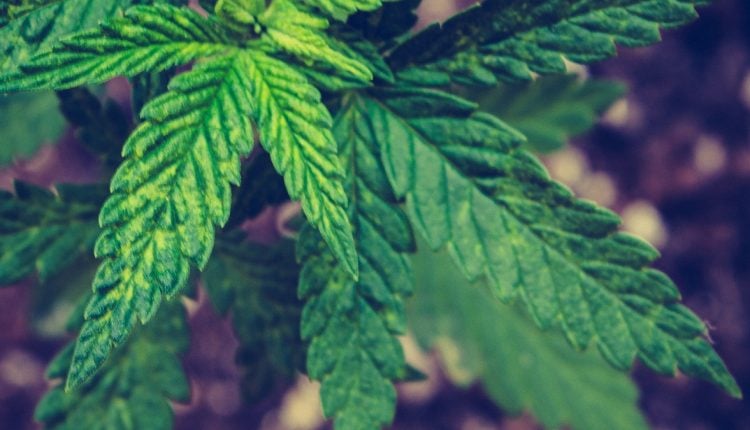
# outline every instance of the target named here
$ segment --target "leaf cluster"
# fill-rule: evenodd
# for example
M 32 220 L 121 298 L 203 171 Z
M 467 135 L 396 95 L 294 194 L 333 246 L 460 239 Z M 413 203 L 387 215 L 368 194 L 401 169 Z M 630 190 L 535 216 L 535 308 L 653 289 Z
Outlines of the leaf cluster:
M 666 275 L 650 267 L 659 254 L 649 244 L 617 230 L 621 220 L 615 213 L 579 198 L 549 176 L 532 151 L 551 151 L 588 128 L 622 92 L 621 86 L 566 76 L 566 62 L 589 63 L 613 56 L 617 46 L 641 46 L 658 41 L 660 31 L 695 19 L 698 0 L 486 0 L 442 23 L 412 34 L 418 0 L 225 0 L 200 2 L 205 14 L 175 1 L 0 1 L 0 92 L 57 89 L 62 112 L 76 128 L 78 137 L 112 172 L 108 194 L 92 186 L 58 186 L 55 193 L 24 184 L 0 196 L 0 284 L 13 283 L 35 272 L 43 280 L 61 272 L 77 255 L 93 252 L 99 260 L 91 294 L 74 318 L 80 336 L 50 365 L 49 376 L 65 380 L 40 403 L 36 417 L 52 428 L 170 428 L 172 420 L 167 401 L 187 401 L 189 391 L 178 358 L 187 348 L 185 317 L 178 298 L 192 288 L 191 273 L 198 270 L 216 310 L 230 319 L 241 345 L 236 360 L 243 369 L 245 397 L 253 401 L 288 385 L 299 371 L 320 382 L 323 411 L 341 429 L 381 428 L 393 422 L 397 394 L 394 384 L 413 375 L 398 339 L 411 328 L 424 348 L 462 348 L 461 361 L 445 363 L 464 382 L 482 380 L 490 396 L 510 412 L 531 411 L 547 426 L 638 428 L 645 425 L 634 406 L 636 391 L 624 375 L 636 358 L 663 375 L 681 373 L 711 381 L 736 397 L 741 391 L 710 344 L 705 323 L 680 303 L 680 293 Z M 290 199 L 299 202 L 305 222 L 294 238 L 269 247 L 249 243 L 240 228 L 244 220 Z M 121 75 L 132 83 L 135 124 L 111 103 L 102 103 L 81 85 L 102 83 Z

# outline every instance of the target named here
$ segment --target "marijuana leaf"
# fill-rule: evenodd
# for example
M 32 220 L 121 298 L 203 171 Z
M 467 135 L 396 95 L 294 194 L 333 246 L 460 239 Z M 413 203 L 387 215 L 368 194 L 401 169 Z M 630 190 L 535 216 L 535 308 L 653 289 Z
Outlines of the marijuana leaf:
M 155 323 L 138 329 L 129 340 L 126 347 L 122 349 L 106 364 L 98 375 L 75 391 L 65 392 L 62 384 L 54 388 L 42 398 L 35 412 L 35 419 L 44 423 L 47 429 L 79 429 L 106 430 L 118 428 L 131 428 L 155 430 L 168 430 L 172 428 L 173 414 L 168 400 L 187 401 L 190 395 L 188 383 L 177 356 L 185 352 L 189 343 L 184 310 L 180 302 L 176 301 L 162 307 L 155 317 Z M 47 373 L 48 378 L 64 378 L 73 356 L 73 344 L 69 344 L 49 365 Z M 78 327 L 84 318 L 77 313 L 74 323 Z
M 378 51 L 377 47 L 367 40 L 356 30 L 343 24 L 336 24 L 330 29 L 334 37 L 329 38 L 329 43 L 339 52 L 367 67 L 378 80 L 392 83 L 394 78 L 391 71 Z M 299 66 L 298 70 L 307 76 L 315 86 L 324 91 L 333 92 L 339 92 L 345 90 L 364 88 L 370 86 L 371 82 L 362 80 L 345 73 L 341 73 L 335 67 L 324 64 L 316 64 L 314 68 L 304 65 Z
M 211 57 L 171 82 L 170 92 L 150 102 L 140 114 L 145 121 L 133 134 L 122 152 L 126 160 L 112 180 L 112 196 L 101 210 L 100 221 L 104 229 L 95 249 L 98 257 L 106 257 L 95 278 L 93 298 L 86 313 L 88 323 L 83 327 L 67 383 L 72 388 L 98 369 L 113 347 L 122 343 L 137 320 L 148 321 L 164 295 L 171 297 L 184 286 L 190 263 L 202 269 L 213 246 L 213 227 L 226 222 L 231 201 L 230 184 L 239 181 L 239 156 L 249 152 L 253 142 L 249 112 L 253 113 L 263 141 L 279 171 L 283 172 L 292 197 L 299 197 L 311 223 L 318 227 L 351 273 L 357 276 L 356 258 L 349 223 L 345 213 L 346 197 L 340 183 L 342 171 L 336 160 L 336 148 L 330 130 L 330 116 L 320 101 L 320 94 L 286 64 L 259 51 L 241 50 L 230 43 L 211 21 L 186 8 L 159 5 L 130 8 L 125 16 L 101 25 L 99 29 L 79 33 L 22 66 L 20 72 L 5 76 L 0 90 L 72 86 L 84 82 L 105 80 L 119 74 L 133 75 L 147 70 L 159 71 L 204 55 Z
M 308 302 L 303 310 L 302 329 L 303 338 L 311 342 L 307 357 L 307 370 L 310 378 L 322 381 L 321 398 L 325 415 L 335 419 L 336 429 L 365 429 L 381 427 L 393 420 L 396 392 L 390 381 L 398 377 L 403 368 L 403 351 L 386 324 L 387 316 L 377 312 L 376 307 L 381 303 L 368 301 L 366 285 L 356 283 L 337 263 L 324 247 L 313 230 L 305 228 L 298 239 L 298 256 L 304 262 L 299 295 Z M 391 301 L 389 287 L 381 282 L 374 287 L 385 287 L 385 299 Z M 385 311 L 393 313 L 393 308 Z
M 740 390 L 708 342 L 706 325 L 679 303 L 679 292 L 664 274 L 648 267 L 658 254 L 647 244 L 617 231 L 617 215 L 574 197 L 520 147 L 525 141 L 514 125 L 548 148 L 591 124 L 595 112 L 611 102 L 611 92 L 592 93 L 569 77 L 541 80 L 522 89 L 502 88 L 503 106 L 495 109 L 511 126 L 458 97 L 423 87 L 516 81 L 565 71 L 565 60 L 585 63 L 613 56 L 617 45 L 640 46 L 657 41 L 660 29 L 690 21 L 702 0 L 486 0 L 445 23 L 409 37 L 419 0 L 200 0 L 208 15 L 159 0 L 0 0 L 0 92 L 56 88 L 65 114 L 88 146 L 112 167 L 121 162 L 98 216 L 102 229 L 94 251 L 101 259 L 75 347 L 69 346 L 50 368 L 50 376 L 66 379 L 42 401 L 36 416 L 52 428 L 168 428 L 172 421 L 168 400 L 188 398 L 188 387 L 175 356 L 186 348 L 184 312 L 178 303 L 160 304 L 184 289 L 191 268 L 203 269 L 208 292 L 220 312 L 230 315 L 241 345 L 237 361 L 246 368 L 245 391 L 254 399 L 291 380 L 307 348 L 306 372 L 321 383 L 322 407 L 338 428 L 378 428 L 393 420 L 396 394 L 392 383 L 410 374 L 397 336 L 406 330 L 403 299 L 412 292 L 412 267 L 406 254 L 416 250 L 411 226 L 419 230 L 432 249 L 446 248 L 469 281 L 481 278 L 503 302 L 520 299 L 537 326 L 562 331 L 573 350 L 555 333 L 538 333 L 517 311 L 487 299 L 487 291 L 443 276 L 424 291 L 415 326 L 424 344 L 437 343 L 433 329 L 479 355 L 469 363 L 470 377 L 485 380 L 491 395 L 512 412 L 530 407 L 546 425 L 641 427 L 644 423 L 633 408 L 634 388 L 593 352 L 577 353 L 593 344 L 616 369 L 627 369 L 636 357 L 662 374 L 684 373 L 710 380 L 737 397 Z M 91 245 L 97 228 L 92 220 L 104 194 L 59 186 L 57 195 L 19 183 L 15 194 L 0 193 L 0 282 L 13 282 L 36 271 L 42 279 L 55 278 Z M 272 248 L 252 245 L 231 229 L 270 202 L 298 198 L 308 222 L 297 240 L 297 266 L 289 241 Z M 104 82 L 121 74 L 131 79 L 139 125 L 122 147 L 130 122 L 77 85 Z M 263 148 L 241 170 L 240 158 L 249 155 L 257 137 Z M 241 178 L 263 182 L 247 184 L 231 197 Z M 570 371 L 586 375 L 582 391 Z M 434 308 L 460 312 L 434 317 Z M 136 328 L 154 317 L 160 323 Z M 601 400 L 615 410 L 601 412 Z M 175 76 L 178 65 L 192 68 Z M 335 121 L 327 107 L 338 108 Z
M 609 81 L 597 80 L 580 80 L 574 75 L 557 75 L 539 78 L 530 83 L 520 84 L 501 84 L 490 91 L 472 91 L 470 97 L 478 102 L 482 110 L 492 113 L 525 135 L 529 148 L 539 152 L 549 152 L 562 148 L 570 137 L 584 132 L 591 128 L 600 114 L 624 93 L 624 85 Z
M 446 245 L 459 266 L 471 280 L 485 274 L 496 295 L 505 302 L 521 297 L 536 322 L 544 328 L 559 324 L 571 344 L 580 350 L 595 343 L 604 357 L 618 369 L 628 369 L 636 356 L 657 372 L 673 375 L 678 368 L 687 374 L 712 381 L 734 396 L 740 396 L 739 388 L 705 338 L 707 330 L 702 321 L 679 303 L 679 292 L 665 274 L 647 267 L 659 254 L 643 241 L 616 231 L 620 220 L 616 215 L 593 204 L 575 199 L 567 189 L 551 180 L 537 160 L 517 147 L 523 142 L 521 135 L 490 115 L 475 113 L 473 104 L 441 92 L 408 88 L 371 90 L 378 110 L 372 113 L 382 131 L 383 161 L 397 196 L 406 196 L 408 215 L 433 249 Z
M 368 67 L 341 51 L 341 46 L 335 46 L 325 32 L 329 24 L 327 19 L 318 16 L 299 8 L 294 0 L 275 0 L 259 18 L 260 23 L 267 27 L 262 37 L 273 47 L 297 57 L 307 64 L 322 63 L 357 79 L 361 82 L 366 83 L 372 80 L 372 73 Z
M 217 1 L 209 0 L 204 2 L 207 10 L 214 10 L 217 15 L 235 24 L 243 26 L 251 26 L 257 22 L 256 16 L 263 12 L 265 8 L 265 0 L 219 0 Z M 238 26 L 238 30 L 242 29 Z
M 307 82 L 306 78 L 279 60 L 274 59 L 259 50 L 241 50 L 227 41 L 226 36 L 206 19 L 189 9 L 160 4 L 153 6 L 140 6 L 129 9 L 125 16 L 104 24 L 97 30 L 88 31 L 72 36 L 55 47 L 51 52 L 37 56 L 21 67 L 21 71 L 0 78 L 0 91 L 51 87 L 64 88 L 87 82 L 100 82 L 121 74 L 132 75 L 148 70 L 158 71 L 202 57 L 226 53 L 225 58 L 235 58 L 244 64 L 235 79 L 249 79 L 235 89 L 242 99 L 249 87 L 253 97 L 252 112 L 259 127 L 263 145 L 268 149 L 277 168 L 283 174 L 291 196 L 302 200 L 302 204 L 309 221 L 320 228 L 323 236 L 350 272 L 356 276 L 357 270 L 350 228 L 344 212 L 346 197 L 339 183 L 343 173 L 335 158 L 336 147 L 330 132 L 330 115 L 320 101 L 319 92 Z M 212 82 L 210 73 L 202 84 L 194 73 L 196 92 Z M 282 25 L 273 11 L 266 18 L 274 25 Z M 309 52 L 313 55 L 328 55 L 318 47 Z M 278 30 L 276 35 L 286 42 L 293 44 Z M 161 109 L 176 110 L 180 106 L 166 105 Z M 156 167 L 151 165 L 150 170 L 137 173 L 146 176 Z M 306 14 L 296 15 L 304 24 Z M 170 114 L 165 111 L 158 115 L 166 117 Z M 150 163 L 159 163 L 153 156 Z M 228 102 L 233 98 L 226 94 Z
M 132 112 L 136 115 L 140 112 L 148 101 L 168 91 L 168 85 L 171 80 L 176 74 L 176 69 L 173 68 L 156 72 L 146 72 L 137 75 L 129 79 L 132 87 L 131 94 Z
M 223 315 L 230 313 L 235 334 L 240 344 L 236 360 L 244 371 L 242 387 L 246 398 L 252 402 L 260 400 L 272 390 L 293 383 L 297 369 L 303 368 L 305 349 L 300 336 L 300 319 L 303 303 L 295 296 L 298 280 L 298 267 L 295 260 L 293 242 L 284 241 L 274 246 L 266 246 L 245 242 L 243 233 L 224 233 L 217 236 L 216 248 L 203 273 L 204 285 L 216 309 Z
M 32 2 L 13 0 L 0 1 L 0 72 L 12 70 L 19 64 L 35 54 L 48 48 L 62 37 L 78 31 L 96 26 L 102 19 L 116 15 L 118 11 L 131 5 L 132 0 L 49 0 Z
M 124 16 L 115 18 L 102 24 L 98 28 L 84 31 L 65 37 L 50 50 L 34 56 L 20 65 L 18 71 L 0 75 L 0 92 L 48 88 L 57 89 L 70 88 L 88 83 L 100 83 L 119 75 L 132 76 L 143 72 L 164 70 L 174 66 L 185 64 L 195 59 L 230 52 L 236 48 L 213 23 L 189 8 L 180 8 L 165 4 L 157 4 L 153 6 L 136 6 L 128 9 Z
M 555 332 L 542 333 L 520 312 L 495 300 L 485 284 L 470 285 L 454 266 L 445 253 L 432 253 L 427 250 L 417 254 L 414 263 L 417 279 L 414 299 L 407 306 L 410 325 L 420 344 L 427 348 L 433 347 L 445 352 L 443 356 L 450 375 L 456 382 L 467 384 L 479 379 L 490 397 L 509 413 L 519 413 L 527 409 L 547 428 L 569 427 L 579 430 L 615 429 L 628 430 L 649 428 L 637 407 L 637 389 L 628 376 L 615 370 L 592 350 L 584 354 L 574 350 Z
M 346 20 L 347 17 L 357 11 L 371 11 L 381 7 L 381 0 L 304 0 L 305 3 L 318 8 L 324 11 L 336 19 L 342 21 Z
M 239 182 L 239 155 L 249 153 L 253 143 L 251 125 L 247 114 L 252 107 L 246 89 L 249 85 L 244 55 L 210 59 L 170 82 L 170 91 L 148 103 L 141 114 L 145 121 L 130 137 L 123 150 L 125 160 L 112 180 L 111 189 L 113 193 L 101 209 L 100 222 L 104 229 L 96 245 L 95 254 L 104 259 L 94 281 L 94 294 L 85 314 L 87 322 L 82 329 L 67 382 L 69 388 L 77 386 L 99 367 L 113 347 L 122 344 L 137 320 L 148 321 L 156 310 L 163 296 L 173 297 L 186 283 L 190 263 L 200 268 L 204 267 L 213 246 L 215 225 L 221 225 L 227 220 L 231 203 L 230 183 Z
M 0 272 L 0 285 L 7 285 L 18 281 L 33 273 L 37 272 L 42 281 L 48 280 L 65 268 L 83 253 L 90 251 L 97 234 L 96 216 L 99 206 L 104 199 L 106 188 L 97 186 L 58 185 L 56 194 L 29 184 L 16 181 L 15 188 L 15 195 L 4 191 L 0 191 Z
M 415 83 L 442 85 L 452 81 L 466 84 L 493 85 L 497 78 L 510 81 L 531 79 L 531 71 L 539 74 L 562 73 L 566 70 L 563 58 L 579 63 L 590 63 L 616 55 L 616 44 L 628 47 L 646 46 L 660 40 L 659 29 L 679 26 L 696 18 L 695 6 L 705 4 L 704 0 L 595 0 L 587 1 L 565 0 L 532 0 L 518 1 L 511 4 L 503 0 L 486 0 L 449 20 L 441 26 L 433 25 L 405 42 L 388 56 L 392 67 L 399 70 L 414 65 L 401 76 Z
M 368 102 L 352 95 L 337 116 L 335 132 L 348 168 L 347 188 L 350 196 L 350 217 L 354 226 L 360 264 L 360 279 L 356 282 L 337 264 L 310 229 L 303 230 L 298 241 L 298 258 L 304 262 L 299 293 L 307 302 L 302 317 L 302 336 L 311 342 L 308 352 L 307 367 L 310 377 L 322 381 L 321 394 L 325 415 L 335 418 L 336 428 L 347 429 L 375 428 L 389 423 L 393 418 L 396 393 L 390 381 L 402 376 L 405 371 L 404 359 L 400 344 L 394 336 L 405 331 L 402 297 L 410 293 L 412 284 L 410 264 L 402 253 L 414 249 L 413 238 L 407 220 L 396 204 L 381 163 L 374 128 L 367 118 L 371 108 Z
M 52 143 L 61 135 L 64 128 L 64 120 L 57 110 L 57 104 L 54 95 L 50 92 L 40 92 L 31 94 L 19 94 L 12 96 L 0 96 L 0 133 L 2 140 L 0 147 L 0 166 L 5 165 L 17 158 L 31 155 L 45 143 Z M 14 116 L 18 112 L 24 112 L 25 121 L 20 121 Z
M 358 273 L 356 252 L 349 221 L 346 215 L 347 197 L 342 186 L 344 172 L 337 158 L 337 146 L 330 129 L 332 121 L 329 113 L 321 101 L 319 92 L 309 84 L 305 77 L 282 62 L 259 51 L 247 51 L 244 71 L 249 74 L 253 105 L 253 117 L 259 128 L 262 144 L 268 151 L 275 167 L 284 177 L 287 189 L 292 199 L 301 199 L 302 207 L 309 222 L 318 228 L 334 254 L 344 265 L 345 269 L 354 276 Z

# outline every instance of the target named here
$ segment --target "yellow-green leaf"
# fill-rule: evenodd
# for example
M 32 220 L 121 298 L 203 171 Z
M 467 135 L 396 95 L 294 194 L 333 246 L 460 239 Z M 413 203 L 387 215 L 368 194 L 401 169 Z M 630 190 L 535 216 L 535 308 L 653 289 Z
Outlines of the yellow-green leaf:
M 245 57 L 245 70 L 249 75 L 253 106 L 253 116 L 259 127 L 262 146 L 267 149 L 276 168 L 284 177 L 287 189 L 292 198 L 301 200 L 303 210 L 309 222 L 318 229 L 336 257 L 344 266 L 348 272 L 356 277 L 358 271 L 357 258 L 351 226 L 346 214 L 348 200 L 342 184 L 345 173 L 337 157 L 337 146 L 331 131 L 332 121 L 330 114 L 321 101 L 319 92 L 310 84 L 304 76 L 281 61 L 271 57 L 260 51 L 249 51 Z

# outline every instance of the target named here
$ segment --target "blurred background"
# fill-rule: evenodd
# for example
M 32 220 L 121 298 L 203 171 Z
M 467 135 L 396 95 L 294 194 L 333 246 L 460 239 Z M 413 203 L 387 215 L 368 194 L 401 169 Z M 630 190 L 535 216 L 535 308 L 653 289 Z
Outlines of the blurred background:
M 653 47 L 621 50 L 617 58 L 586 68 L 573 68 L 580 75 L 623 82 L 630 88 L 624 97 L 610 106 L 590 133 L 574 138 L 571 145 L 543 156 L 552 175 L 570 186 L 580 196 L 610 207 L 622 215 L 625 228 L 655 244 L 663 254 L 657 265 L 676 281 L 688 305 L 712 327 L 712 341 L 745 392 L 750 392 L 750 326 L 748 320 L 750 305 L 750 3 L 746 0 L 716 0 L 712 6 L 701 9 L 701 19 L 688 26 L 664 33 L 664 42 Z M 296 385 L 251 408 L 242 402 L 234 356 L 237 344 L 228 323 L 213 312 L 201 293 L 197 300 L 187 302 L 193 332 L 191 349 L 183 361 L 192 381 L 192 403 L 175 406 L 177 429 L 245 429 L 314 430 L 324 425 L 317 399 L 317 386 L 300 377 Z M 65 341 L 60 326 L 69 309 L 55 309 L 43 324 L 28 324 L 33 293 L 26 283 L 0 290 L 0 429 L 36 429 L 32 416 L 34 406 L 49 385 L 43 376 L 44 367 Z M 531 415 L 506 416 L 477 384 L 459 388 L 449 383 L 436 354 L 422 353 L 411 339 L 404 340 L 410 362 L 428 375 L 430 380 L 401 387 L 395 429 L 539 429 Z M 734 401 L 708 384 L 688 378 L 663 378 L 638 365 L 632 374 L 640 390 L 639 405 L 653 428 L 662 429 L 750 429 L 749 401 Z M 39 121 L 35 131 L 49 144 L 13 160 L 1 160 L 0 187 L 8 189 L 14 177 L 45 186 L 58 182 L 87 182 L 97 178 L 93 160 L 61 122 Z M 420 25 L 441 20 L 472 2 L 425 0 L 420 8 Z M 250 232 L 268 236 L 276 227 L 276 210 L 249 225 Z M 121 81 L 108 85 L 109 95 L 127 107 L 128 90 Z M 0 129 L 8 128 L 6 112 L 0 112 Z M 57 102 L 53 96 L 47 102 L 54 108 Z

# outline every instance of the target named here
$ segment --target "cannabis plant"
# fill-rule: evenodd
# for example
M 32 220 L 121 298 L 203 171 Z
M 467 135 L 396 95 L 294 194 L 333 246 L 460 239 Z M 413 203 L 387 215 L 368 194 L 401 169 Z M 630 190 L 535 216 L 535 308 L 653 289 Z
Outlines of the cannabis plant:
M 193 296 L 198 277 L 219 314 L 230 315 L 240 346 L 238 356 L 248 400 L 259 399 L 300 372 L 319 382 L 323 411 L 339 429 L 374 429 L 389 425 L 394 417 L 396 382 L 418 379 L 421 372 L 405 362 L 400 338 L 409 328 L 422 346 L 439 348 L 447 337 L 467 354 L 465 383 L 481 379 L 492 398 L 509 411 L 531 410 L 547 427 L 634 428 L 646 426 L 634 407 L 635 391 L 624 375 L 636 358 L 658 373 L 704 378 L 737 398 L 741 391 L 710 344 L 705 323 L 680 303 L 680 293 L 666 275 L 650 267 L 658 253 L 645 242 L 618 230 L 620 220 L 615 213 L 577 197 L 550 177 L 532 152 L 560 147 L 568 134 L 583 131 L 620 89 L 580 81 L 564 75 L 568 62 L 586 64 L 614 56 L 617 47 L 643 46 L 659 41 L 660 31 L 692 21 L 704 0 L 485 0 L 442 23 L 414 32 L 416 0 L 205 0 L 195 4 L 177 0 L 0 0 L 0 93 L 56 89 L 61 109 L 89 151 L 98 155 L 110 185 L 56 185 L 52 191 L 18 181 L 13 192 L 0 194 L 0 283 L 8 285 L 35 273 L 42 296 L 62 301 L 66 293 L 83 296 L 67 327 L 79 335 L 49 366 L 48 377 L 62 380 L 39 403 L 35 417 L 51 429 L 171 428 L 170 401 L 187 401 L 191 393 L 178 358 L 189 346 L 181 295 Z M 240 226 L 268 206 L 298 200 L 302 211 L 286 225 L 290 237 L 270 246 L 248 242 Z M 111 102 L 100 103 L 95 86 L 122 75 L 132 83 L 134 120 Z M 4 137 L 4 160 L 32 148 Z M 9 95 L 10 103 L 33 105 L 42 92 Z M 496 99 L 478 104 L 466 96 L 486 93 L 490 87 Z M 34 119 L 14 109 L 9 114 L 14 124 Z M 94 287 L 90 294 L 74 288 L 83 282 Z M 89 254 L 97 257 L 98 268 L 89 270 Z

